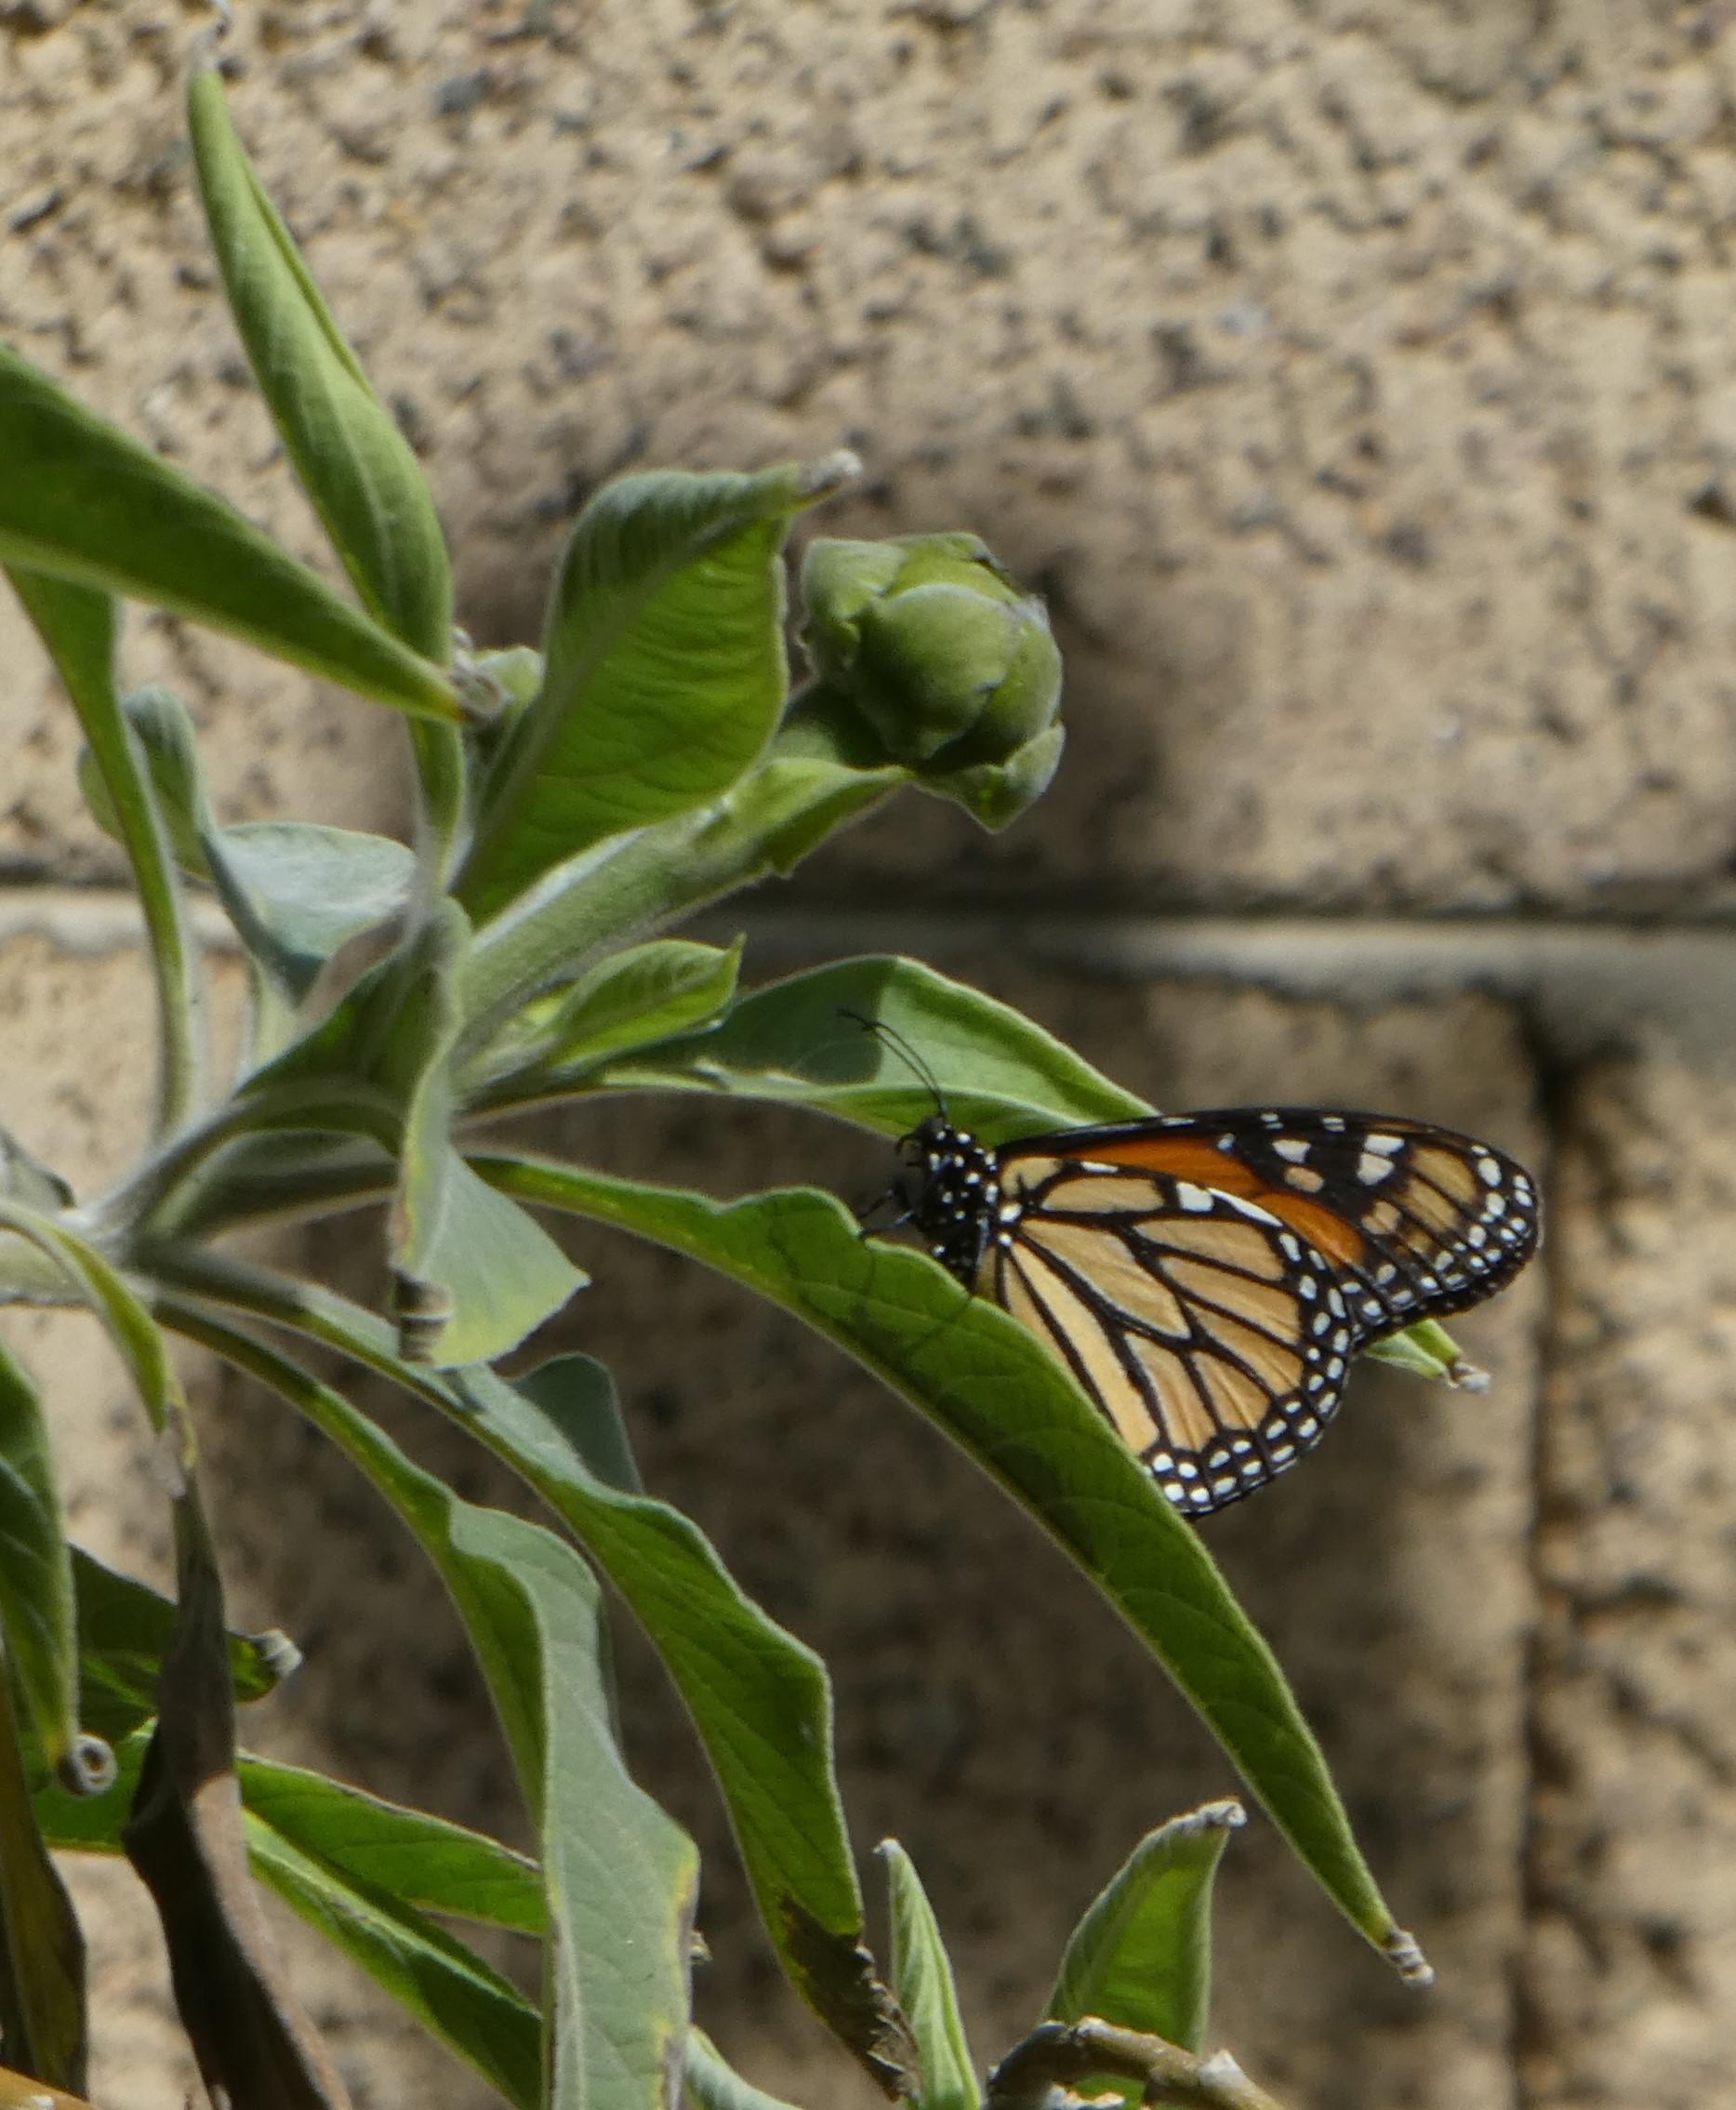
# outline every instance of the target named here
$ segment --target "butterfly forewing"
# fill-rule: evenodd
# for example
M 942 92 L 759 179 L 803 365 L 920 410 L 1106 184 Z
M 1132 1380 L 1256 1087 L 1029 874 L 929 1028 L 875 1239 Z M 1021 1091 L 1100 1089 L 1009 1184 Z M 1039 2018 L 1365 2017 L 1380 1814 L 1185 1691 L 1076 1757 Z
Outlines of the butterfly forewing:
M 1426 1123 L 1389 1117 L 1291 1108 L 1208 1111 L 1068 1134 L 1068 1152 L 1125 1178 L 1159 1171 L 1253 1201 L 1289 1225 L 1335 1265 L 1364 1341 L 1478 1303 L 1508 1281 L 1536 1249 L 1539 1219 L 1535 1188 L 1522 1167 L 1492 1147 Z M 1017 1186 L 1030 1145 L 1016 1145 L 1000 1153 L 1001 1176 Z
M 1480 1302 L 1518 1270 L 1538 1242 L 1537 1196 L 1524 1169 L 1489 1146 L 1423 1122 L 1344 1112 L 1235 1108 L 1040 1135 L 988 1152 L 937 1116 L 918 1132 L 924 1171 L 909 1211 L 940 1259 L 1051 1344 L 1176 1506 L 1199 1516 L 1252 1492 L 1306 1453 L 1337 1411 L 1354 1353 L 1386 1333 Z

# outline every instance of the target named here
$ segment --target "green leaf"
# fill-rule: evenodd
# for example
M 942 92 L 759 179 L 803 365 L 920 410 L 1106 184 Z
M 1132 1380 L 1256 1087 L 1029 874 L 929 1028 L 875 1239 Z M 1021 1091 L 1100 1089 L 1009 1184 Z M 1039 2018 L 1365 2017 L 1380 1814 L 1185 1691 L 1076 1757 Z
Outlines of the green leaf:
M 719 1028 L 612 1062 L 592 1082 L 599 1088 L 687 1089 L 775 1100 L 834 1115 L 891 1136 L 906 1133 L 934 1109 L 934 1092 L 896 1048 L 844 1014 L 874 1019 L 900 1036 L 938 1082 L 954 1119 L 994 1143 L 1058 1127 L 1138 1118 L 1152 1110 L 1012 1008 L 908 959 L 867 956 L 795 975 L 747 995 Z
M 535 1219 L 479 1179 L 457 1149 L 445 1145 L 444 1189 L 436 1228 L 420 1259 L 420 1278 L 440 1286 L 451 1300 L 428 1358 L 443 1367 L 493 1360 L 510 1351 L 562 1307 L 589 1280 Z
M 538 2010 L 470 1951 L 425 1915 L 448 1912 L 535 1935 L 546 1927 L 540 1872 L 497 1842 L 419 1811 L 400 1808 L 299 1769 L 242 1756 L 237 1764 L 251 1870 L 515 2103 L 529 2109 L 539 2100 L 541 2023 Z M 53 1785 L 38 1788 L 33 1805 L 46 1838 L 57 1850 L 117 1854 L 150 1738 L 139 1731 L 119 1746 L 120 1775 L 113 1790 L 98 1798 L 73 1798 Z
M 576 524 L 554 589 L 547 628 L 543 691 L 509 730 L 483 792 L 476 842 L 462 883 L 462 898 L 482 922 L 557 866 L 603 838 L 702 806 L 724 793 L 768 743 L 787 698 L 781 548 L 790 516 L 835 489 L 855 467 L 846 456 L 804 468 L 790 464 L 753 476 L 659 471 L 616 479 L 591 500 Z
M 611 1736 L 598 1585 L 571 1548 L 551 1534 L 512 1518 L 471 1510 L 453 1545 L 469 1558 L 493 1559 L 510 1576 L 534 1612 L 542 1652 L 548 1741 L 544 1779 L 537 1798 L 550 1929 L 546 1983 L 552 2011 L 550 2110 L 576 2110 L 589 2102 L 664 2107 L 689 2017 L 688 1970 L 697 1879 L 697 1856 L 686 1837 L 628 1779 Z
M 254 1375 L 304 1413 L 354 1461 L 417 1537 L 445 1582 L 469 1634 L 504 1725 L 539 1836 L 550 1928 L 546 1979 L 551 2067 L 547 2109 L 667 2110 L 687 2021 L 687 1976 L 697 1863 L 690 1841 L 629 1778 L 612 1737 L 603 1676 L 600 1588 L 573 1548 L 537 1525 L 464 1502 L 411 1460 L 343 1397 L 245 1334 L 165 1300 L 177 1329 Z
M 150 940 L 158 1017 L 156 1127 L 163 1134 L 191 1120 L 199 1104 L 205 1058 L 205 993 L 199 961 L 175 870 L 168 830 L 116 693 L 114 667 L 119 612 L 107 593 L 17 567 L 7 577 L 56 665 L 83 727 L 95 776 L 131 865 Z
M 76 1611 L 76 1636 L 85 1723 L 93 1732 L 116 1745 L 154 1716 L 162 1662 L 174 1630 L 175 1601 L 132 1577 L 109 1568 L 80 1547 L 71 1548 Z M 230 1634 L 230 1665 L 234 1697 L 245 1704 L 267 1696 L 292 1672 L 300 1659 L 294 1646 L 280 1632 L 252 1636 Z
M 540 1871 L 535 1863 L 488 1837 L 431 1814 L 385 1801 L 339 1780 L 241 1752 L 236 1770 L 248 1816 L 300 1854 L 323 1864 L 335 1878 L 360 1888 L 387 1891 L 418 1912 L 450 1915 L 538 1939 L 546 1932 L 547 1919 Z M 57 1850 L 120 1853 L 120 1832 L 149 1741 L 149 1730 L 139 1726 L 118 1742 L 116 1784 L 99 1798 L 74 1798 L 33 1770 L 35 1807 L 48 1843 Z
M 141 745 L 177 861 L 187 877 L 214 886 L 240 939 L 287 1010 L 299 1003 L 332 956 L 346 941 L 404 910 L 415 881 L 415 857 L 408 848 L 389 838 L 311 824 L 274 822 L 219 827 L 205 792 L 190 714 L 179 697 L 153 683 L 126 697 L 125 717 Z M 113 835 L 120 830 L 103 783 L 92 773 L 84 786 L 95 817 Z
M 982 1300 L 961 1298 L 956 1280 L 922 1254 L 864 1239 L 833 1196 L 812 1190 L 777 1191 L 724 1207 L 696 1194 L 633 1184 L 548 1161 L 477 1156 L 472 1162 L 493 1183 L 524 1201 L 615 1224 L 700 1259 L 792 1311 L 898 1389 L 1017 1499 L 1089 1577 L 1165 1666 L 1297 1852 L 1355 1927 L 1411 1977 L 1426 1971 L 1411 1938 L 1397 1927 L 1362 1859 L 1324 1759 L 1269 1651 L 1238 1606 L 1196 1533 L 1174 1511 L 1059 1363 L 1016 1320 Z
M 833 829 L 863 813 L 904 780 L 900 771 L 860 771 L 827 759 L 784 753 L 781 730 L 773 750 L 714 804 L 604 842 L 589 854 L 567 861 L 549 881 L 477 932 L 466 980 L 464 1054 L 471 1055 L 530 1001 L 593 963 L 606 952 L 774 873 L 786 873 Z
M 915 2098 L 919 2110 L 978 2110 L 981 2093 L 959 2009 L 953 1971 L 934 1912 L 911 1860 L 897 1841 L 888 1839 L 878 1849 L 887 1869 L 892 1935 L 891 1966 L 894 1989 L 910 2024 L 921 2057 L 922 2081 Z
M 171 1438 L 175 1450 L 162 1462 L 168 1470 L 190 1466 L 192 1454 L 184 1396 L 167 1354 L 166 1344 L 154 1320 L 113 1265 L 86 1241 L 33 1210 L 0 1199 L 0 1228 L 32 1242 L 57 1266 L 78 1299 L 99 1318 L 118 1352 L 155 1433 Z
M 729 2066 L 709 2037 L 696 2026 L 689 2031 L 684 2082 L 686 2092 L 698 2110 L 795 2110 L 793 2106 L 751 2085 Z
M 416 652 L 442 667 L 452 657 L 452 587 L 447 555 L 431 495 L 410 447 L 343 338 L 286 228 L 253 170 L 232 124 L 216 71 L 196 70 L 188 83 L 188 125 L 207 220 L 233 315 L 254 373 L 283 442 L 336 551 L 369 613 Z M 423 796 L 436 886 L 444 882 L 464 822 L 465 763 L 459 737 L 450 728 L 413 723 L 412 743 Z
M 0 1341 L 0 1631 L 5 1655 L 32 1734 L 50 1765 L 59 1770 L 77 1767 L 80 1754 L 78 1670 L 72 1565 L 64 1533 L 47 1431 L 38 1393 L 27 1372 Z
M 334 592 L 222 499 L 85 408 L 8 348 L 0 347 L 0 560 L 142 602 L 241 637 L 279 658 L 412 714 L 457 723 L 461 711 L 448 677 Z
M 348 1885 L 389 1893 L 419 1912 L 445 1914 L 537 1938 L 546 1933 L 547 1917 L 540 1871 L 536 1863 L 486 1836 L 432 1814 L 382 1800 L 348 1784 L 299 1768 L 242 1754 L 237 1764 L 244 1801 L 253 1821 Z
M 709 1025 L 726 1010 L 734 995 L 741 951 L 741 940 L 727 949 L 680 939 L 658 940 L 609 956 L 568 988 L 534 1004 L 497 1039 L 473 1068 L 483 1078 L 507 1070 L 517 1078 L 532 1071 L 551 1081 L 592 1068 L 610 1055 Z
M 1427 1380 L 1441 1381 L 1452 1387 L 1475 1390 L 1487 1389 L 1488 1376 L 1464 1360 L 1451 1335 L 1437 1320 L 1424 1320 L 1398 1334 L 1372 1344 L 1364 1351 L 1371 1360 L 1384 1362 Z
M 451 1059 L 457 1029 L 456 986 L 470 936 L 468 921 L 456 903 L 444 900 L 416 934 L 403 959 L 386 963 L 387 976 L 366 1023 L 384 1021 L 388 1036 L 377 1058 L 364 1066 L 405 1098 L 397 1188 L 388 1227 L 402 1347 L 414 1360 L 429 1362 L 457 1309 L 457 1291 L 447 1276 L 488 1256 L 474 1239 L 449 1239 L 449 1199 L 461 1177 L 461 1162 L 450 1141 L 457 1103 Z
M 1043 2017 L 1069 2024 L 1089 2015 L 1158 2037 L 1188 2050 L 1200 2050 L 1208 2025 L 1211 1983 L 1212 1894 L 1215 1872 L 1229 1834 L 1246 1820 L 1239 1803 L 1220 1800 L 1149 1832 L 1082 1917 L 1067 1944 Z
M 451 582 L 445 549 L 428 488 L 410 448 L 338 328 L 287 229 L 266 194 L 234 129 L 217 72 L 199 69 L 190 78 L 187 100 L 189 132 L 211 237 L 237 327 L 273 421 L 339 557 L 369 612 L 426 659 L 444 663 L 451 645 Z
M 589 1061 L 617 1051 L 643 1045 L 709 1024 L 727 1007 L 735 992 L 742 940 L 725 949 L 679 939 L 658 940 L 613 956 L 579 979 L 559 1002 L 548 1027 L 549 1060 L 563 1063 Z
M 0 1665 L 0 2030 L 7 2064 L 42 2080 L 83 2092 L 86 2054 L 84 1943 L 78 1921 L 35 1820 L 13 1705 L 12 1681 Z
M 249 1810 L 245 1828 L 252 1867 L 306 1922 L 360 1966 L 429 2031 L 435 2035 L 519 2110 L 537 2110 L 541 2099 L 542 2026 L 538 2010 L 479 1957 L 391 1889 L 358 1882 L 318 1855 L 306 1853 Z
M 72 1206 L 75 1195 L 70 1184 L 38 1158 L 13 1134 L 0 1126 L 0 1196 L 51 1214 Z
M 416 873 L 413 852 L 393 839 L 308 823 L 248 823 L 222 829 L 218 843 L 227 882 L 219 882 L 227 905 L 245 901 L 253 929 L 265 936 L 276 970 L 292 994 L 304 996 L 326 962 L 349 939 L 404 911 Z
M 120 707 L 127 725 L 138 739 L 172 856 L 185 876 L 209 884 L 212 878 L 204 841 L 217 827 L 205 795 L 192 718 L 181 699 L 165 684 L 150 683 L 128 693 Z M 95 821 L 113 840 L 123 841 L 121 820 L 103 772 L 98 768 L 95 755 L 87 749 L 79 756 L 79 787 Z
M 802 1997 L 883 2086 L 901 2079 L 908 2051 L 901 2025 L 862 1945 L 863 1910 L 833 1772 L 831 1695 L 823 1663 L 742 1593 L 704 1535 L 679 1510 L 597 1477 L 587 1458 L 614 1459 L 617 1473 L 626 1448 L 608 1372 L 587 1357 L 569 1356 L 543 1365 L 510 1386 L 485 1369 L 468 1370 L 456 1378 L 466 1427 L 523 1476 L 567 1522 L 645 1628 L 692 1716 L 722 1789 L 754 1894 L 787 1973 Z
M 404 962 L 390 1009 L 393 1046 L 388 1051 L 386 1082 L 408 1086 L 398 1189 L 391 1218 L 392 1260 L 397 1276 L 402 1344 L 415 1360 L 450 1363 L 491 1360 L 510 1350 L 565 1303 L 586 1279 L 535 1220 L 478 1180 L 449 1140 L 456 1105 L 450 1058 L 457 1028 L 457 992 L 470 931 L 461 909 L 446 900 L 422 930 L 417 952 Z

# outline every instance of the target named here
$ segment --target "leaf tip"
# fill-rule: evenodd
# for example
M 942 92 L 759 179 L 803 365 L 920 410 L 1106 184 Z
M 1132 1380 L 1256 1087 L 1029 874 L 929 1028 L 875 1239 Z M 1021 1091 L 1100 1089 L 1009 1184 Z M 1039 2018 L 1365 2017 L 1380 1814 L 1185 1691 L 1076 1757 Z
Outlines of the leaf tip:
M 1384 1954 L 1405 1984 L 1423 1989 L 1434 1984 L 1435 1973 L 1414 1936 L 1403 1930 L 1395 1928 L 1385 1938 L 1381 1945 Z
M 828 496 L 863 474 L 863 464 L 860 458 L 851 449 L 840 447 L 812 462 L 803 465 L 799 472 L 800 487 L 802 498 L 811 502 Z
M 234 15 L 231 0 L 208 0 L 208 7 L 212 20 L 206 23 L 193 41 L 189 50 L 187 65 L 189 86 L 201 76 L 219 73 L 221 60 L 219 48 L 234 28 Z
M 282 1629 L 272 1628 L 249 1637 L 273 1680 L 280 1684 L 299 1667 L 303 1660 L 303 1653 L 297 1644 Z

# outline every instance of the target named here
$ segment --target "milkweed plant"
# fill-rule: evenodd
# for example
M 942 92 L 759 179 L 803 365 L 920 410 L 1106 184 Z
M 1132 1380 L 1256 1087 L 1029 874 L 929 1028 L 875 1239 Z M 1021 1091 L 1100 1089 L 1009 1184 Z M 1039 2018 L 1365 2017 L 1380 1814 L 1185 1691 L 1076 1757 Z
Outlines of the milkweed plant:
M 793 521 L 853 475 L 849 455 L 743 473 L 623 475 L 583 507 L 555 573 L 540 647 L 478 652 L 454 625 L 447 551 L 416 460 L 337 326 L 232 129 L 219 70 L 202 60 L 188 90 L 192 162 L 230 308 L 281 439 L 354 593 L 338 592 L 217 497 L 0 348 L 0 557 L 82 723 L 86 797 L 128 858 L 147 932 L 160 1042 L 152 1136 L 141 1161 L 105 1194 L 85 1198 L 0 1130 L 0 1302 L 84 1308 L 108 1332 L 153 1433 L 177 1557 L 172 1601 L 68 1543 L 51 1457 L 53 1395 L 0 1344 L 0 2065 L 77 2097 L 86 2085 L 87 2010 L 80 1931 L 52 1854 L 125 1854 L 159 1907 L 182 2024 L 211 2097 L 250 2109 L 349 2100 L 266 1935 L 255 1885 L 273 1890 L 517 2108 L 766 2110 L 689 2019 L 697 1879 L 694 1844 L 629 1775 L 611 1724 L 600 1580 L 611 1582 L 669 1669 L 715 1773 L 767 1938 L 795 1994 L 891 2096 L 933 2110 L 1043 2101 L 1078 2084 L 1131 2101 L 1269 2104 L 1227 2053 L 1207 2054 L 1211 1886 L 1239 1804 L 1208 1804 L 1138 1840 L 1067 1943 L 1046 2010 L 985 2078 L 962 2032 L 947 1949 L 908 1856 L 882 1849 L 891 1939 L 877 1960 L 836 1778 L 826 1666 L 743 1592 L 696 1526 L 639 1483 L 607 1370 L 571 1354 L 508 1380 L 495 1367 L 584 1284 L 547 1224 L 576 1215 L 657 1242 L 740 1281 L 859 1360 L 973 1457 L 1107 1597 L 1216 1736 L 1249 1791 L 1357 1931 L 1413 1980 L 1428 1974 L 1367 1870 L 1321 1755 L 1276 1665 L 1196 1537 L 1040 1343 L 921 1253 L 869 1241 L 831 1194 L 782 1188 L 730 1203 L 490 1142 L 494 1118 L 601 1093 L 728 1094 L 815 1111 L 896 1138 L 933 1107 L 885 1036 L 838 1028 L 847 1010 L 920 1047 L 957 1118 L 989 1141 L 1147 1110 L 1018 1013 L 906 958 L 861 958 L 751 987 L 736 948 L 666 935 L 688 914 L 791 869 L 838 829 L 912 787 L 1000 829 L 1041 794 L 1060 756 L 1060 662 L 1041 610 L 968 534 L 809 544 L 798 588 L 804 677 L 788 681 L 784 544 Z M 535 1853 L 245 1751 L 236 1717 L 294 1670 L 289 1643 L 227 1631 L 217 1532 L 170 1342 L 194 1342 L 309 1421 L 368 1479 L 445 1585 L 487 1682 L 537 1844 Z M 415 774 L 414 845 L 306 822 L 226 826 L 207 802 L 188 710 L 166 688 L 126 689 L 115 660 L 122 600 L 216 628 L 403 716 Z M 236 1253 L 230 1233 L 382 1201 L 394 1291 L 386 1313 Z M 325 1367 L 384 1377 L 507 1465 L 541 1498 L 541 1522 L 470 1502 L 412 1460 Z M 251 1002 L 237 1075 L 213 1073 L 191 895 L 215 896 L 245 958 Z M 535 1997 L 483 1959 L 450 1923 L 510 1930 L 541 1956 Z M 1431 1327 L 1386 1353 L 1438 1373 L 1451 1348 Z

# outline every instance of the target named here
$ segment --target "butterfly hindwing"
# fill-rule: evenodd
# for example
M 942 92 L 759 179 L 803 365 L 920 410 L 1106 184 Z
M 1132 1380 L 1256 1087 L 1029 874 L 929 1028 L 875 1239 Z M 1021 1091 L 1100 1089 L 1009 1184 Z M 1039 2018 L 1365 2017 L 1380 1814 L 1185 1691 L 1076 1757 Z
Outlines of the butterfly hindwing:
M 1002 1190 L 1024 1195 L 1018 1216 L 995 1240 L 986 1273 L 991 1294 L 1056 1350 L 1176 1507 L 1199 1516 L 1255 1490 L 1312 1449 L 1338 1407 L 1358 1334 L 1330 1262 L 1274 1214 L 1249 1201 L 1157 1172 L 1106 1177 L 1093 1164 L 1058 1157 L 1042 1161 L 1042 1179 Z

